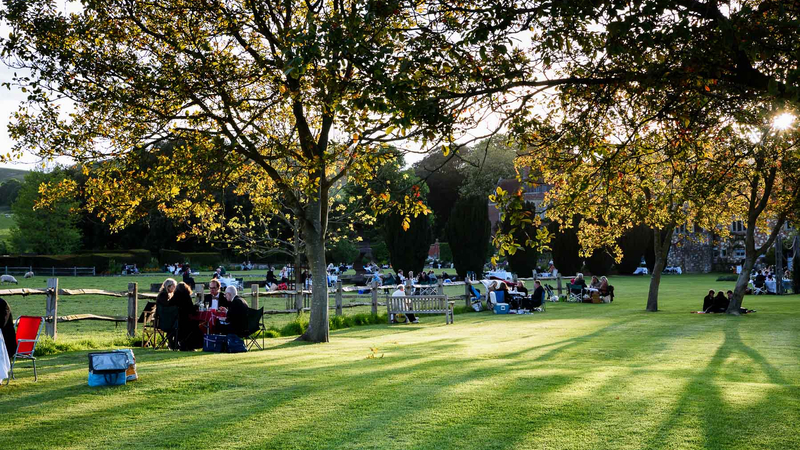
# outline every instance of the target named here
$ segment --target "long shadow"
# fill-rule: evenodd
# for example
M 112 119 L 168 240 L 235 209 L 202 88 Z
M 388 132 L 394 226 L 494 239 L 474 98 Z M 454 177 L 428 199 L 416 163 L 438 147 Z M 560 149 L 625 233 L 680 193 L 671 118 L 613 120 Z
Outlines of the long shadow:
M 53 423 L 33 429 L 35 433 L 67 432 L 72 436 L 85 436 L 71 445 L 98 444 L 93 439 L 111 442 L 111 428 L 125 426 L 125 417 L 109 419 L 100 430 L 91 419 L 99 414 L 113 416 L 114 407 L 136 412 L 151 411 L 146 427 L 138 427 L 134 436 L 129 433 L 119 439 L 120 446 L 144 441 L 150 445 L 164 446 L 179 440 L 181 445 L 235 444 L 244 434 L 233 432 L 222 433 L 215 427 L 197 428 L 198 420 L 175 421 L 174 417 L 198 415 L 198 411 L 214 410 L 216 426 L 230 430 L 252 431 L 256 435 L 247 445 L 269 447 L 298 447 L 298 436 L 310 437 L 314 423 L 335 423 L 350 415 L 348 426 L 335 430 L 335 440 L 347 447 L 371 437 L 386 438 L 387 427 L 394 430 L 413 429 L 416 433 L 399 442 L 437 448 L 456 441 L 462 446 L 475 443 L 474 447 L 491 446 L 495 438 L 502 435 L 519 441 L 538 427 L 567 419 L 573 403 L 560 403 L 557 413 L 537 420 L 520 419 L 520 427 L 510 429 L 504 415 L 514 413 L 501 400 L 519 392 L 529 392 L 531 383 L 541 384 L 541 397 L 554 401 L 582 378 L 572 370 L 559 375 L 532 375 L 526 371 L 543 369 L 540 357 L 547 355 L 545 361 L 554 359 L 561 347 L 553 349 L 537 358 L 525 359 L 530 352 L 557 345 L 575 348 L 594 341 L 599 337 L 609 339 L 622 323 L 618 322 L 579 337 L 501 354 L 497 363 L 488 366 L 472 357 L 453 358 L 448 350 L 458 345 L 469 345 L 469 339 L 438 339 L 386 348 L 386 358 L 367 360 L 369 344 L 365 343 L 364 358 L 345 362 L 323 362 L 331 376 L 314 378 L 320 367 L 292 369 L 291 359 L 275 368 L 270 357 L 282 358 L 292 346 L 283 347 L 276 352 L 252 353 L 240 359 L 215 360 L 214 367 L 188 372 L 185 367 L 153 366 L 148 381 L 131 387 L 134 395 L 107 406 L 102 405 L 66 418 L 66 428 L 55 427 Z M 269 367 L 270 373 L 248 373 L 248 380 L 231 381 L 232 369 L 249 365 Z M 15 423 L 48 408 L 61 405 L 50 404 L 16 411 L 9 416 L 9 422 Z M 21 443 L 31 430 L 13 428 L 4 438 Z M 276 430 L 258 431 L 265 420 L 273 423 L 276 416 L 287 420 Z M 309 403 L 330 402 L 329 408 L 312 413 L 304 410 Z M 387 398 L 387 393 L 399 393 L 417 397 L 401 405 L 402 398 Z M 452 410 L 455 420 L 438 418 L 437 409 Z M 158 363 L 183 358 L 182 354 L 167 354 L 158 358 Z M 102 391 L 96 395 L 122 395 L 126 388 Z M 463 387 L 468 393 L 453 399 L 453 392 Z M 77 400 L 85 391 L 80 390 L 63 401 Z M 25 397 L 16 397 L 9 405 L 19 402 L 30 406 Z M 615 381 L 613 377 L 596 388 L 601 390 Z M 456 411 L 451 409 L 453 401 L 463 402 Z M 323 442 L 323 447 L 332 447 L 337 442 Z M 653 343 L 671 338 L 660 335 Z M 187 390 L 197 395 L 196 399 L 184 394 Z M 623 323 L 635 323 L 635 316 Z M 159 403 L 152 411 L 150 403 Z M 308 447 L 320 442 L 311 440 Z
M 735 446 L 737 431 L 735 425 L 724 419 L 731 414 L 719 414 L 729 408 L 723 398 L 722 389 L 718 384 L 721 369 L 730 358 L 739 355 L 744 355 L 757 364 L 773 384 L 786 388 L 789 384 L 771 364 L 757 351 L 743 343 L 738 332 L 739 322 L 729 322 L 724 325 L 725 340 L 716 350 L 704 369 L 689 379 L 683 392 L 672 412 L 658 427 L 648 442 L 646 448 L 651 449 L 662 448 L 671 433 L 681 428 L 681 423 L 698 413 L 704 424 L 702 428 L 705 441 L 704 446 L 708 448 L 727 448 Z M 695 411 L 698 406 L 701 411 Z M 698 401 L 699 396 L 703 397 Z

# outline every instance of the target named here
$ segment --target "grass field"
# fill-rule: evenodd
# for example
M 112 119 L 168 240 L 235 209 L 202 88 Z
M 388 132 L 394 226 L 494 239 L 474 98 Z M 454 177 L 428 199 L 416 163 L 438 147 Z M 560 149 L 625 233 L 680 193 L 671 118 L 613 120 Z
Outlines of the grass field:
M 24 178 L 28 171 L 26 170 L 17 169 L 2 167 L 0 167 L 0 184 L 10 179 L 16 179 L 22 182 Z
M 456 324 L 446 326 L 442 317 L 423 317 L 421 325 L 367 326 L 331 332 L 331 344 L 305 345 L 285 338 L 269 340 L 267 350 L 241 354 L 213 354 L 136 350 L 141 380 L 123 387 L 88 388 L 86 352 L 73 352 L 40 358 L 40 382 L 33 383 L 29 364 L 18 371 L 19 378 L 0 392 L 0 448 L 198 448 L 496 449 L 701 449 L 800 449 L 797 419 L 800 415 L 800 304 L 800 295 L 747 297 L 744 305 L 759 311 L 744 317 L 688 314 L 699 308 L 707 288 L 729 289 L 733 282 L 715 282 L 712 275 L 683 275 L 663 279 L 659 313 L 643 312 L 648 278 L 618 277 L 612 279 L 618 296 L 613 304 L 549 304 L 547 313 L 521 316 L 474 313 L 456 315 Z
M 0 207 L 0 241 L 4 240 L 8 240 L 10 236 L 10 231 L 16 224 L 10 209 L 6 207 Z M 6 217 L 7 214 L 12 216 Z

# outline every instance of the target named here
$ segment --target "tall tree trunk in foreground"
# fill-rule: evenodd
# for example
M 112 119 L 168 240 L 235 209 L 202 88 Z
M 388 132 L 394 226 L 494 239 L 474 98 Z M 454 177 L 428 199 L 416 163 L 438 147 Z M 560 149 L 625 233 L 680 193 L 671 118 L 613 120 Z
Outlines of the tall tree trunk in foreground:
M 306 247 L 306 252 L 312 276 L 312 296 L 310 320 L 308 330 L 298 339 L 316 343 L 329 342 L 329 329 L 327 277 L 325 251 L 325 236 L 321 219 L 321 209 L 327 207 L 318 199 L 306 207 L 306 216 L 304 220 L 304 235 Z
M 674 226 L 669 226 L 666 230 L 654 229 L 654 245 L 655 263 L 651 277 L 646 310 L 652 312 L 658 311 L 658 297 L 659 289 L 662 273 L 666 265 L 669 251 L 674 230 Z

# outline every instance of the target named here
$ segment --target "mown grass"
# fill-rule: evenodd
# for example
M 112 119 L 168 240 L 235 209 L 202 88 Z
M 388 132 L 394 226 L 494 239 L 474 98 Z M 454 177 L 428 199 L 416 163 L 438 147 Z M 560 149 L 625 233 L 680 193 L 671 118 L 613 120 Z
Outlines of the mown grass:
M 660 313 L 644 313 L 647 278 L 614 278 L 618 299 L 611 305 L 549 304 L 547 314 L 498 316 L 488 313 L 459 314 L 454 325 L 445 325 L 441 316 L 424 316 L 420 325 L 372 325 L 332 331 L 329 344 L 310 345 L 283 338 L 268 340 L 268 349 L 239 355 L 136 350 L 141 380 L 123 387 L 89 388 L 86 384 L 87 369 L 86 350 L 39 358 L 40 380 L 34 384 L 28 365 L 18 371 L 19 379 L 0 391 L 0 448 L 214 448 L 475 449 L 479 448 L 628 449 L 781 449 L 800 448 L 797 420 L 800 410 L 800 366 L 796 360 L 800 345 L 798 295 L 748 297 L 744 303 L 759 313 L 741 317 L 693 314 L 708 288 L 727 289 L 734 283 L 714 282 L 714 276 L 685 276 L 664 278 Z

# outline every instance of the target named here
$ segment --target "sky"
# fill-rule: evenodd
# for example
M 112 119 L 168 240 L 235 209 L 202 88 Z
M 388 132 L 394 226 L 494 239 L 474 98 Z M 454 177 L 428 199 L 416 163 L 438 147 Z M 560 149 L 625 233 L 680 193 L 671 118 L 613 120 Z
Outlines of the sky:
M 9 137 L 8 126 L 11 116 L 19 107 L 19 103 L 25 99 L 26 95 L 19 90 L 13 88 L 10 90 L 4 87 L 0 87 L 0 153 L 8 153 L 15 142 Z M 7 167 L 19 169 L 30 170 L 35 167 L 36 158 L 31 155 L 26 155 L 23 159 L 16 163 L 12 164 L 0 164 L 0 167 Z M 0 64 L 0 83 L 10 82 L 14 71 L 3 64 Z
M 9 135 L 8 127 L 12 114 L 19 109 L 20 102 L 24 101 L 27 95 L 14 86 L 10 88 L 0 87 L 0 153 L 4 154 L 8 153 L 15 143 Z M 0 167 L 5 167 L 26 170 L 31 170 L 42 167 L 41 161 L 30 153 L 26 153 L 22 158 L 10 163 L 0 163 Z M 496 117 L 488 117 L 476 129 L 472 130 L 460 139 L 461 142 L 471 140 L 478 136 L 483 136 L 498 123 Z M 0 83 L 11 82 L 15 71 L 0 61 Z M 59 2 L 65 13 L 78 12 L 81 7 L 79 3 L 63 0 Z M 412 152 L 406 154 L 405 159 L 408 166 L 424 158 L 424 154 Z M 0 36 L 7 37 L 11 28 L 0 22 Z M 66 158 L 59 158 L 56 163 L 69 164 L 70 160 Z M 418 145 L 411 143 L 407 143 L 408 149 L 417 149 Z

